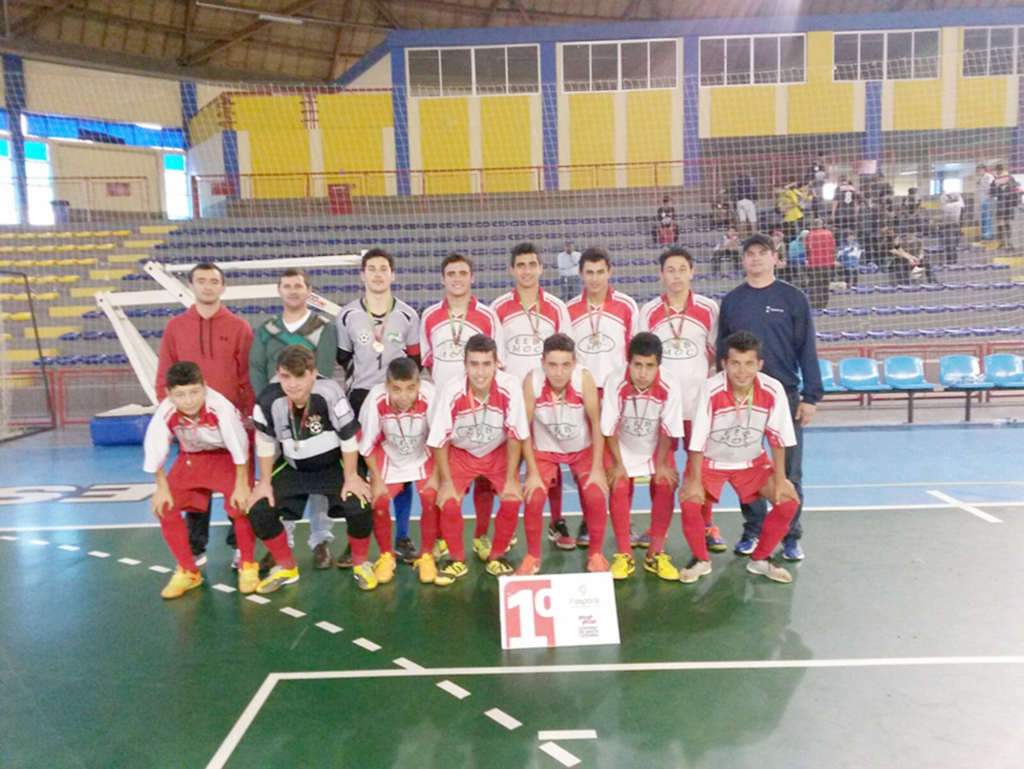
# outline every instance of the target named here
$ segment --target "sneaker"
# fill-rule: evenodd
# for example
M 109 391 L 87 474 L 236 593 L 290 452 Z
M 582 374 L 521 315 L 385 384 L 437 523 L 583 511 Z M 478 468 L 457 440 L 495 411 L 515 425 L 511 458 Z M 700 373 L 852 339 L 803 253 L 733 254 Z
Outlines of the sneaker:
M 198 554 L 194 554 L 194 560 L 195 564 L 198 568 L 202 567 L 206 565 L 208 561 L 207 555 L 205 551 Z
M 548 533 L 548 540 L 555 543 L 558 548 L 564 550 L 573 550 L 576 546 L 576 540 L 569 532 L 568 527 L 564 519 L 559 519 L 549 524 Z
M 739 555 L 748 556 L 755 550 L 758 544 L 759 540 L 757 537 L 752 537 L 744 536 L 741 540 L 737 542 L 734 548 L 734 554 Z
M 455 580 L 464 576 L 468 573 L 468 569 L 464 561 L 460 561 L 448 560 L 438 572 L 434 581 L 434 585 L 445 586 L 452 584 Z
M 348 545 L 343 553 L 341 557 L 339 557 L 336 563 L 337 568 L 342 569 L 353 568 L 353 562 L 351 549 L 351 545 Z
M 236 571 L 239 569 L 241 562 L 241 555 L 240 550 L 236 548 L 233 552 L 233 555 L 231 563 L 231 569 Z
M 329 543 L 325 541 L 320 543 L 313 548 L 313 565 L 315 569 L 322 570 L 329 569 L 332 565 L 332 555 L 329 547 Z
M 259 561 L 259 568 L 261 572 L 268 573 L 277 564 L 272 554 L 269 552 Z
M 536 574 L 539 572 L 541 563 L 540 559 L 536 558 L 531 555 L 527 554 L 522 560 L 515 572 L 516 576 L 531 576 Z
M 671 557 L 666 553 L 660 552 L 646 556 L 644 559 L 644 567 L 646 571 L 656 574 L 660 578 L 665 580 L 674 581 L 679 580 L 679 571 L 671 564 Z
M 172 599 L 180 597 L 186 592 L 200 586 L 203 581 L 202 576 L 198 571 L 192 572 L 186 571 L 178 567 L 171 579 L 161 592 L 161 597 L 165 599 Z
M 412 564 L 417 560 L 418 552 L 411 538 L 405 537 L 397 540 L 395 544 L 394 552 L 397 558 L 408 564 Z
M 601 553 L 596 553 L 593 555 L 588 557 L 586 568 L 587 572 L 597 573 L 600 572 L 608 572 L 610 567 L 606 558 Z
M 747 569 L 750 573 L 766 577 L 771 580 L 782 583 L 788 583 L 792 581 L 792 576 L 786 569 L 774 565 L 770 559 L 762 560 L 749 560 L 747 564 Z
M 648 548 L 650 543 L 650 529 L 646 530 L 642 535 L 637 536 L 631 523 L 630 532 L 630 543 L 632 548 Z
M 437 538 L 432 549 L 432 555 L 435 561 L 439 561 L 448 557 L 449 551 L 445 539 Z
M 419 579 L 421 583 L 428 584 L 434 583 L 438 573 L 435 561 L 432 555 L 428 553 L 424 554 L 414 561 L 413 565 L 418 571 Z
M 783 541 L 783 558 L 788 561 L 799 561 L 805 559 L 805 554 L 797 541 Z
M 258 584 L 256 592 L 261 595 L 275 592 L 285 585 L 293 584 L 299 580 L 299 574 L 297 566 L 291 569 L 285 569 L 279 565 L 275 565 L 271 570 L 268 576 Z
M 611 574 L 615 580 L 623 580 L 627 578 L 635 572 L 635 561 L 632 555 L 628 553 L 615 553 L 613 557 L 613 561 L 610 567 Z
M 381 554 L 373 566 L 374 573 L 378 582 L 384 584 L 388 583 L 393 579 L 397 563 L 394 555 L 390 552 L 386 552 Z
M 473 549 L 478 556 L 480 560 L 486 562 L 489 558 L 492 547 L 492 543 L 488 536 L 485 534 L 480 537 L 473 539 Z
M 679 581 L 683 583 L 689 584 L 697 582 L 703 576 L 709 575 L 712 571 L 712 566 L 710 561 L 701 561 L 693 557 L 684 569 L 680 570 L 679 575 Z
M 709 526 L 705 528 L 705 536 L 707 548 L 713 552 L 725 552 L 727 549 L 727 542 L 721 536 L 718 526 Z
M 367 561 L 353 566 L 353 576 L 358 586 L 362 590 L 367 591 L 374 590 L 377 586 L 379 582 L 378 578 L 375 573 L 375 567 L 371 562 Z
M 589 547 L 590 541 L 590 535 L 585 521 L 579 525 L 576 537 L 576 546 L 582 549 Z
M 518 536 L 515 534 L 513 534 L 509 542 L 508 549 L 507 547 L 506 553 L 518 544 Z
M 259 572 L 259 564 L 256 562 L 245 562 L 240 565 L 238 572 L 238 589 L 241 594 L 251 594 L 255 592 L 260 581 Z
M 486 568 L 487 573 L 495 577 L 506 576 L 513 574 L 515 570 L 505 557 L 502 556 L 488 561 Z

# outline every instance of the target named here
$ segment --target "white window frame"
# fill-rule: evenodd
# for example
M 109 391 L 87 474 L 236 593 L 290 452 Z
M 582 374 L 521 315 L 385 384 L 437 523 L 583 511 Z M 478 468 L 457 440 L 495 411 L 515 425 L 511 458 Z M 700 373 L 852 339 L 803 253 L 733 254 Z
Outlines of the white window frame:
M 419 47 L 405 49 L 405 63 L 407 79 L 407 89 L 410 98 L 456 98 L 472 96 L 482 98 L 499 96 L 525 96 L 539 94 L 541 89 L 540 45 L 532 43 L 510 44 L 465 46 Z M 506 49 L 505 64 L 505 93 L 479 93 L 476 74 L 476 52 L 480 49 Z M 508 59 L 507 48 L 533 48 L 536 54 L 537 68 L 536 90 L 511 92 L 509 88 L 508 73 Z M 471 93 L 445 93 L 443 72 L 441 65 L 441 52 L 451 50 L 470 50 Z M 425 52 L 436 52 L 438 60 L 438 94 L 413 94 L 409 64 L 409 53 L 414 52 Z
M 679 76 L 680 46 L 678 38 L 642 38 L 638 39 L 576 41 L 560 43 L 558 49 L 559 62 L 561 75 L 558 85 L 559 91 L 566 94 L 589 93 L 608 93 L 659 90 L 677 90 L 681 85 L 681 80 Z M 612 89 L 593 90 L 592 57 L 588 57 L 588 82 L 590 86 L 587 90 L 578 89 L 566 90 L 565 85 L 564 60 L 564 47 L 569 46 L 585 46 L 589 48 L 595 45 L 615 45 L 617 66 L 616 73 L 616 87 Z M 643 88 L 623 88 L 622 81 L 622 44 L 647 43 L 647 86 Z M 677 82 L 671 86 L 651 86 L 651 75 L 650 44 L 655 42 L 672 42 L 675 49 L 675 69 L 674 76 Z
M 703 36 L 698 39 L 698 82 L 701 88 L 744 87 L 753 86 L 793 85 L 807 84 L 807 33 L 794 33 L 757 34 L 751 35 L 725 35 Z M 803 59 L 802 63 L 803 75 L 802 80 L 782 82 L 779 78 L 775 82 L 762 83 L 755 83 L 754 78 L 754 38 L 771 38 L 780 39 L 784 37 L 798 37 L 803 39 Z M 711 85 L 704 85 L 702 81 L 703 77 L 700 68 L 700 44 L 706 40 L 727 40 L 745 39 L 750 40 L 749 75 L 749 83 L 728 83 L 728 69 L 727 64 L 728 50 L 728 42 L 725 43 L 726 69 L 724 73 L 726 83 Z M 780 79 L 782 69 L 777 60 L 776 74 Z
M 966 51 L 961 43 L 961 55 L 959 69 L 960 76 L 964 78 L 991 77 L 1007 77 L 1019 74 L 1024 74 L 1020 66 L 1021 62 L 1020 48 L 1024 43 L 1024 25 L 989 25 L 985 26 L 963 27 L 964 36 L 969 31 L 983 30 L 987 31 L 986 56 L 986 70 L 984 74 L 978 75 L 964 73 L 964 58 Z M 1013 55 L 1013 72 L 1004 74 L 994 75 L 990 74 L 991 70 L 991 31 L 995 29 L 1009 29 L 1014 30 L 1014 38 L 1012 47 Z
M 833 49 L 832 82 L 837 83 L 868 82 L 878 82 L 888 80 L 895 82 L 908 81 L 936 80 L 941 79 L 942 39 L 941 28 L 915 28 L 913 29 L 862 30 L 848 30 L 833 32 Z M 937 57 L 940 65 L 936 68 L 936 75 L 931 77 L 888 78 L 889 65 L 888 44 L 890 34 L 905 34 L 910 33 L 912 37 L 912 47 L 914 43 L 913 34 L 921 32 L 933 32 L 937 34 L 938 46 Z M 848 79 L 836 79 L 836 70 L 834 42 L 837 35 L 854 35 L 858 36 L 857 45 L 858 51 L 857 64 L 857 77 Z M 860 36 L 866 34 L 883 34 L 882 77 L 866 79 L 861 77 L 861 51 Z M 911 62 L 916 61 L 912 54 Z

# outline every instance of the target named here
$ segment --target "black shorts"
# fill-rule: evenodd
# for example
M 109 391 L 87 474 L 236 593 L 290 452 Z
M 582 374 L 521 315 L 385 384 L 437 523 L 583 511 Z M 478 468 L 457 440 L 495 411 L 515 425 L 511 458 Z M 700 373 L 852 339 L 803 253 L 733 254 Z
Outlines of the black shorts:
M 360 512 L 361 504 L 356 497 L 351 496 L 346 500 L 341 500 L 340 494 L 344 481 L 341 463 L 329 465 L 317 471 L 299 471 L 284 461 L 274 472 L 271 482 L 276 503 L 273 509 L 285 520 L 301 520 L 309 495 L 318 494 L 325 496 L 329 502 L 328 516 L 332 518 L 347 518 Z

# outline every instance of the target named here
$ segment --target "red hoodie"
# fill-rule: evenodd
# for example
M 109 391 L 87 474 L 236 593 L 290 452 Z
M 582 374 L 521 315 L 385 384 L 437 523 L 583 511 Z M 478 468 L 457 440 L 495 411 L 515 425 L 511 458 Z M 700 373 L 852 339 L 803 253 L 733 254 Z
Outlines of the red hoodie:
M 823 228 L 821 229 L 811 230 L 805 238 L 805 246 L 807 257 L 806 267 L 811 268 L 823 268 L 832 266 L 835 260 L 836 243 L 833 235 L 830 230 Z
M 224 396 L 238 408 L 244 417 L 251 415 L 255 399 L 249 377 L 249 354 L 253 339 L 253 331 L 248 323 L 222 306 L 210 319 L 204 319 L 193 306 L 170 320 L 166 325 L 160 347 L 156 386 L 158 398 L 163 399 L 166 395 L 165 383 L 167 371 L 174 363 L 185 361 L 195 362 L 201 369 L 206 384 Z

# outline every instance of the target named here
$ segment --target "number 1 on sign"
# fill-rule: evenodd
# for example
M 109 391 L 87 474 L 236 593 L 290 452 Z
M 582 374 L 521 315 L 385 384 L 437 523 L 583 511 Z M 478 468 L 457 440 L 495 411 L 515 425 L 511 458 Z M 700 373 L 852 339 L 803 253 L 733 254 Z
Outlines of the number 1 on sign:
M 511 648 L 533 648 L 554 645 L 554 636 L 552 594 L 550 587 L 536 589 L 521 589 L 509 595 L 507 599 L 507 608 L 517 610 L 519 625 L 517 634 L 510 634 L 509 643 Z M 538 635 L 538 624 L 542 626 L 540 635 Z M 538 622 L 538 619 L 547 621 Z

